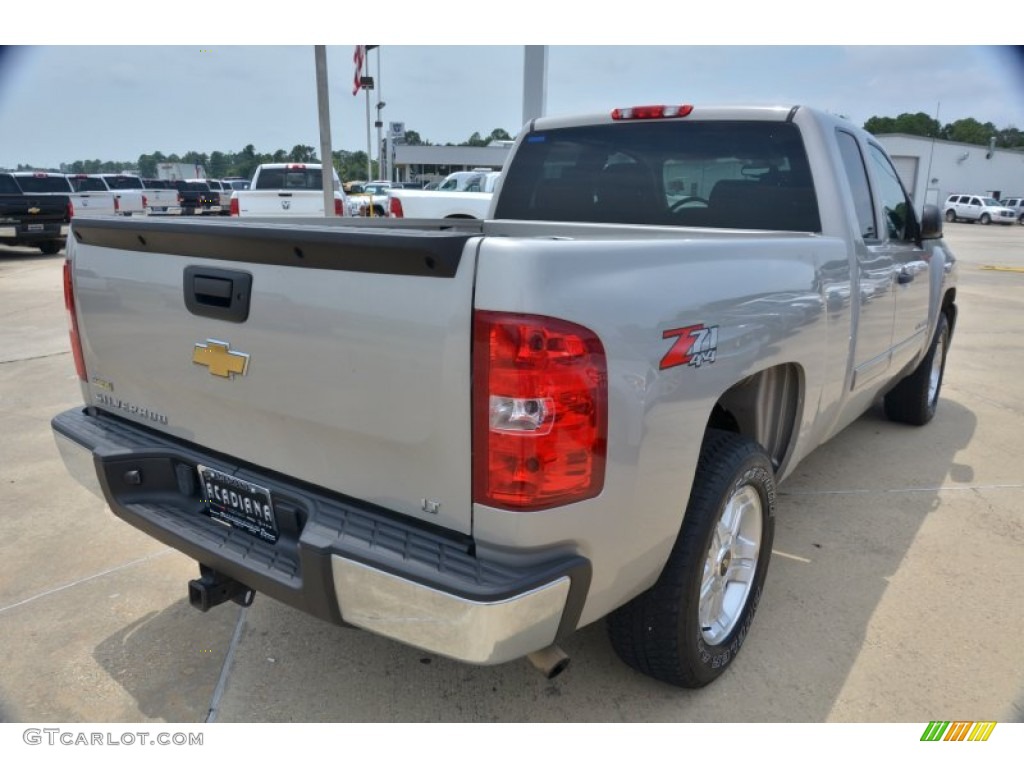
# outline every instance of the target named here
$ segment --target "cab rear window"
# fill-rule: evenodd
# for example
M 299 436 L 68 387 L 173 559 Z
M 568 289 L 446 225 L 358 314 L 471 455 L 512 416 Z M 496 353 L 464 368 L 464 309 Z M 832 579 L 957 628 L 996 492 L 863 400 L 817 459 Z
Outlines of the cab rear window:
M 498 219 L 561 221 L 819 232 L 821 228 L 816 195 L 801 134 L 794 124 L 759 121 L 674 121 L 598 125 L 533 132 L 523 139 L 506 173 L 495 214 Z
M 255 189 L 259 190 L 266 189 L 295 189 L 318 190 L 322 189 L 322 171 L 318 169 L 285 169 L 265 169 L 261 170 L 257 179 Z
M 67 193 L 73 191 L 67 179 L 63 176 L 51 175 L 46 176 L 23 176 L 17 177 L 18 184 L 25 193 Z

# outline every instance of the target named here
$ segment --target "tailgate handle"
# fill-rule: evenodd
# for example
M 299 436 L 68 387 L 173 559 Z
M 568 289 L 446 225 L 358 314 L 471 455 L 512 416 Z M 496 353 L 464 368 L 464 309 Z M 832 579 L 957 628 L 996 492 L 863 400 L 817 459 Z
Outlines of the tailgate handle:
M 238 323 L 245 322 L 248 317 L 250 303 L 252 280 L 251 274 L 239 271 L 192 266 L 184 269 L 183 286 L 185 303 L 188 310 L 194 315 Z

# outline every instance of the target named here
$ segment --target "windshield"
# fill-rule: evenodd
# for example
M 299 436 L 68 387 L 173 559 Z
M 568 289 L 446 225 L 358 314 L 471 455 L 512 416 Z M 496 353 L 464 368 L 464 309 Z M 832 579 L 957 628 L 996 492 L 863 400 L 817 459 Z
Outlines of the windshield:
M 993 198 L 986 197 L 988 198 L 982 198 L 983 205 L 988 206 L 1000 206 L 1000 203 Z
M 510 162 L 495 212 L 496 218 L 530 220 L 660 225 L 817 232 L 821 229 L 816 195 L 800 130 L 792 123 L 761 121 L 686 121 L 674 120 L 607 124 L 537 131 L 526 136 Z

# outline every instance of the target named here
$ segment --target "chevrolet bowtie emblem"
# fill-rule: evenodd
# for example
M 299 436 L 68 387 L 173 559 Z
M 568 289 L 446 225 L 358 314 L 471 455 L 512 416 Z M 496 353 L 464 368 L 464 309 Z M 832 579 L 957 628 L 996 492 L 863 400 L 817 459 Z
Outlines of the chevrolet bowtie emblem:
M 195 345 L 192 359 L 193 363 L 207 367 L 210 374 L 226 378 L 232 378 L 236 375 L 246 375 L 250 355 L 230 350 L 230 343 L 209 339 L 205 344 L 199 343 Z
M 31 207 L 28 209 L 28 213 L 34 215 L 38 214 L 41 212 L 41 208 L 37 207 Z

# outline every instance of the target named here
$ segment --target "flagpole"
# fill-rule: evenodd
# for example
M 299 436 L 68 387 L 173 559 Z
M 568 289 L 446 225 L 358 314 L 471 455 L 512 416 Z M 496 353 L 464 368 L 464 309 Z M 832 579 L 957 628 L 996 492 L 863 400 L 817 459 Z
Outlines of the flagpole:
M 366 130 L 367 152 L 367 181 L 373 181 L 372 167 L 370 113 L 370 88 L 364 88 L 366 105 Z M 365 55 L 363 65 L 366 71 L 368 71 L 368 62 L 365 60 L 369 57 Z

